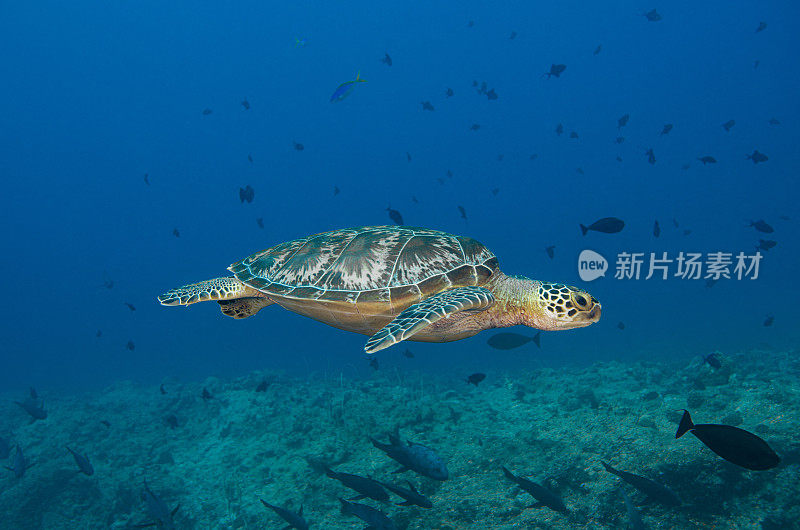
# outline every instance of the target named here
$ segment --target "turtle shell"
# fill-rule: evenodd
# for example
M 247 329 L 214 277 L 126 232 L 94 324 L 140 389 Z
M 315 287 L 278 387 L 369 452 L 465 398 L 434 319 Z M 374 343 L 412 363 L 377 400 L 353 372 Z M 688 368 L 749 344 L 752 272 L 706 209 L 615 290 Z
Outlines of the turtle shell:
M 483 285 L 498 268 L 497 258 L 485 246 L 473 239 L 422 228 L 399 226 L 373 226 L 336 230 L 283 243 L 251 255 L 228 268 L 238 279 L 286 308 L 341 328 L 366 333 L 379 328 L 405 308 L 423 299 L 453 287 Z

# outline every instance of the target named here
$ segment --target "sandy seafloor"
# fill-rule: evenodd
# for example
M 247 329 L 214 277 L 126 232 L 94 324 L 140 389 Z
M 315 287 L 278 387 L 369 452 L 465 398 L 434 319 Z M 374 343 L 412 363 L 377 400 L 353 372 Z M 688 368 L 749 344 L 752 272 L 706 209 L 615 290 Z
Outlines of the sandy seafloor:
M 274 372 L 254 373 L 236 380 L 165 381 L 166 395 L 157 388 L 121 382 L 97 393 L 67 396 L 39 391 L 50 416 L 33 424 L 12 401 L 26 396 L 2 396 L 0 433 L 21 444 L 33 465 L 19 481 L 5 469 L 0 477 L 0 527 L 18 529 L 126 528 L 149 521 L 141 495 L 144 479 L 171 506 L 181 505 L 175 517 L 176 528 L 284 528 L 284 522 L 261 505 L 258 498 L 297 509 L 301 503 L 313 529 L 363 529 L 363 522 L 340 514 L 338 497 L 353 497 L 351 492 L 319 471 L 323 461 L 336 470 L 392 480 L 411 479 L 434 503 L 433 510 L 382 505 L 400 529 L 575 528 L 629 528 L 620 490 L 621 481 L 603 470 L 600 461 L 664 482 L 684 501 L 677 509 L 645 502 L 643 496 L 625 484 L 648 528 L 799 528 L 800 514 L 800 357 L 794 352 L 747 351 L 725 355 L 723 368 L 715 370 L 697 358 L 673 362 L 603 363 L 581 368 L 543 369 L 512 373 L 491 372 L 477 388 L 459 378 L 384 369 L 358 380 L 335 374 L 317 374 L 305 380 Z M 760 434 L 783 459 L 777 469 L 751 473 L 721 460 L 689 433 L 677 441 L 674 436 L 681 409 L 688 408 L 696 423 L 730 423 Z M 397 465 L 367 441 L 368 434 L 383 440 L 397 426 L 402 437 L 435 448 L 448 464 L 450 479 L 441 483 L 409 473 L 390 475 Z M 534 500 L 503 477 L 501 465 L 559 492 L 570 511 L 567 515 L 544 508 L 525 509 Z M 92 477 L 80 476 L 64 445 L 88 454 L 97 472 Z M 200 397 L 205 386 L 215 397 L 207 402 Z M 265 393 L 254 390 L 264 379 L 270 383 Z M 170 428 L 165 418 L 175 415 L 178 427 Z

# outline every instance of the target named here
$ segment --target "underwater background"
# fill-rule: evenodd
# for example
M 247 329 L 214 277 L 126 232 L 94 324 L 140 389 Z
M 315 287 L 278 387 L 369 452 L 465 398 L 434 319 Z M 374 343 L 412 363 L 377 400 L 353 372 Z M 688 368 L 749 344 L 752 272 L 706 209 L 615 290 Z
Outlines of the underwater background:
M 684 503 L 677 509 L 651 503 L 639 508 L 648 527 L 796 528 L 800 507 L 791 494 L 798 480 L 798 319 L 798 140 L 800 72 L 796 26 L 800 5 L 789 2 L 557 2 L 296 2 L 6 2 L 0 22 L 0 249 L 6 304 L 1 314 L 0 435 L 34 464 L 20 479 L 10 470 L 0 477 L 2 528 L 123 528 L 152 521 L 143 479 L 173 508 L 176 528 L 279 528 L 286 524 L 257 500 L 300 509 L 315 528 L 361 528 L 357 519 L 341 513 L 337 497 L 350 498 L 319 466 L 389 479 L 394 466 L 367 439 L 392 433 L 435 448 L 449 463 L 451 478 L 440 484 L 406 474 L 435 503 L 431 510 L 377 504 L 402 528 L 623 528 L 630 523 L 618 486 L 599 461 L 666 482 Z M 174 309 L 158 305 L 157 295 L 184 284 L 225 275 L 227 265 L 274 244 L 337 228 L 394 223 L 387 208 L 401 213 L 404 223 L 476 238 L 496 254 L 503 272 L 579 286 L 603 303 L 602 319 L 586 329 L 541 333 L 541 343 L 501 351 L 486 344 L 494 329 L 451 344 L 404 343 L 377 353 L 377 369 L 362 351 L 367 337 L 334 329 L 274 306 L 245 321 L 222 316 L 214 303 Z M 756 253 L 762 253 L 758 279 L 615 279 L 612 268 L 621 252 Z M 760 434 L 782 458 L 780 467 L 760 473 L 735 469 L 692 438 L 673 439 L 684 407 L 701 423 L 729 423 Z M 538 508 L 503 475 L 500 465 L 559 491 L 571 514 Z M 604 255 L 611 269 L 605 277 L 586 283 L 578 275 L 578 255 L 587 248 Z M 79 477 L 65 444 L 89 456 L 97 473 Z M 29 399 L 32 386 L 48 417 L 35 420 L 13 402 Z M 580 230 L 606 216 L 626 222 L 618 234 Z M 334 90 L 359 77 L 348 97 L 331 101 Z M 473 373 L 487 374 L 479 385 L 464 382 Z M 716 350 L 722 369 L 703 361 Z

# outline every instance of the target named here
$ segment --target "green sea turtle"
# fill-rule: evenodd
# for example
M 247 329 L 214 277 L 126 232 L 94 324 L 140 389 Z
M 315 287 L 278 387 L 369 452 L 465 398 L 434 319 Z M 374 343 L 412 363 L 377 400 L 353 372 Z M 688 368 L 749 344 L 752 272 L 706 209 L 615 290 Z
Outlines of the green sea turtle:
M 473 239 L 428 229 L 402 226 L 371 226 L 331 231 L 283 243 L 251 255 L 228 268 L 234 275 L 187 285 L 167 292 L 157 297 L 162 305 L 187 305 L 208 300 L 218 302 L 224 314 L 238 319 L 250 317 L 272 303 L 338 328 L 371 336 L 363 349 L 368 353 L 379 351 L 401 341 L 449 342 L 472 336 L 485 329 L 522 325 L 543 330 L 569 329 L 587 326 L 600 319 L 601 304 L 585 291 L 566 285 L 506 275 L 499 270 L 497 258 L 484 245 Z

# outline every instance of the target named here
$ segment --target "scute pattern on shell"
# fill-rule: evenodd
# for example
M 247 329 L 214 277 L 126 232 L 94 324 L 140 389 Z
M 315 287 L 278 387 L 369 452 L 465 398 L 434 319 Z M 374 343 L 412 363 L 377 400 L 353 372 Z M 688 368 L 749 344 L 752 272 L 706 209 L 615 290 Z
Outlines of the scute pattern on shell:
M 477 266 L 482 272 L 479 276 L 486 279 L 497 266 L 495 255 L 480 243 L 472 239 L 427 229 L 402 226 L 374 226 L 335 230 L 280 244 L 232 264 L 229 268 L 240 280 L 257 289 L 282 295 L 292 292 L 294 297 L 303 293 L 300 297 L 318 298 L 322 292 L 342 291 L 359 292 L 415 285 L 467 265 L 472 272 Z

